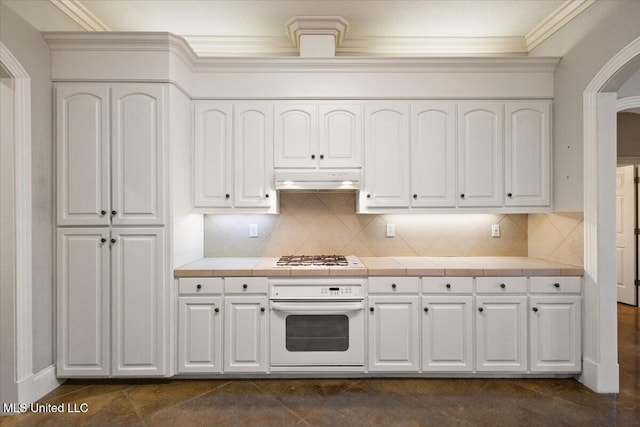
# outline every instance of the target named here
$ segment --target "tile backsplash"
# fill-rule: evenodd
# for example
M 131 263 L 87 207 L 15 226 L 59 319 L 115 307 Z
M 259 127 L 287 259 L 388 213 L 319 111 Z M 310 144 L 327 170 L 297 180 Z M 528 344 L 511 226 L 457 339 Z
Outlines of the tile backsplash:
M 280 215 L 205 215 L 205 257 L 238 256 L 278 256 L 286 254 L 340 254 L 365 256 L 526 256 L 532 247 L 527 237 L 532 223 L 527 214 L 429 214 L 355 215 L 355 195 L 351 193 L 327 193 L 281 193 Z M 249 238 L 249 224 L 258 224 L 259 238 Z M 395 224 L 396 236 L 392 238 L 385 235 L 387 222 Z M 500 224 L 501 234 L 499 238 L 491 237 L 491 224 Z M 557 226 L 566 232 L 567 226 Z M 534 221 L 534 226 L 539 227 L 539 223 Z
M 583 266 L 584 232 L 583 213 L 549 213 L 547 214 L 528 214 L 528 256 L 553 261 Z

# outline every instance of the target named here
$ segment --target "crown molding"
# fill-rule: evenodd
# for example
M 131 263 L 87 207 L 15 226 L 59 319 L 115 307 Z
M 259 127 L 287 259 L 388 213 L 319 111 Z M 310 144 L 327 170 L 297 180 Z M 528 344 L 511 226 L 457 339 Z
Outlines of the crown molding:
M 546 40 L 570 21 L 589 7 L 597 0 L 568 0 L 553 12 L 533 29 L 525 35 L 527 50 L 530 51 Z
M 300 35 L 334 35 L 336 48 L 346 39 L 349 23 L 343 18 L 339 16 L 295 16 L 287 22 L 286 27 L 289 38 L 293 43 L 295 48 L 300 48 Z
M 196 54 L 201 57 L 237 56 L 298 56 L 299 50 L 291 42 L 287 37 L 236 36 L 184 36 L 184 38 Z
M 96 16 L 91 12 L 78 0 L 49 0 L 49 2 L 55 6 L 75 22 L 87 31 L 110 31 L 110 28 Z

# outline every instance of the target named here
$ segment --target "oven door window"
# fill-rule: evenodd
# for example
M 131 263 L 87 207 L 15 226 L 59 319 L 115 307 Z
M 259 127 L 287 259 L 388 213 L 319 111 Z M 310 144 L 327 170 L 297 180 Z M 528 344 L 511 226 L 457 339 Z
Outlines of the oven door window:
M 290 352 L 309 352 L 313 351 L 326 352 L 331 351 L 340 352 L 347 351 L 349 347 L 349 317 L 346 315 L 290 315 L 286 317 L 286 349 Z

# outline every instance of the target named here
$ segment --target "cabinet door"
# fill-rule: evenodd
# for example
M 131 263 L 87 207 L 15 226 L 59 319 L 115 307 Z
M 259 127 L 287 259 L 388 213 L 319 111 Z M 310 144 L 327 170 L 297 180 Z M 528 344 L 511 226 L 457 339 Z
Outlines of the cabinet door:
M 365 104 L 365 203 L 367 207 L 407 207 L 409 203 L 409 150 L 408 129 L 409 107 L 407 103 L 393 102 L 378 102 Z
M 98 376 L 109 376 L 110 369 L 109 278 L 109 230 L 104 228 L 72 228 L 57 230 L 57 358 L 56 367 L 58 376 L 63 377 Z
M 581 301 L 580 296 L 537 296 L 530 298 L 530 307 L 529 314 L 530 324 L 531 372 L 581 372 L 581 322 L 580 307 Z
M 114 241 L 111 245 L 112 255 L 112 375 L 117 376 L 156 376 L 165 374 L 165 331 L 167 316 L 165 309 L 165 279 L 168 275 L 164 259 L 164 230 L 160 228 L 112 228 L 112 237 Z
M 178 373 L 218 373 L 222 371 L 222 344 L 221 297 L 179 297 L 178 302 Z
M 112 219 L 114 225 L 164 225 L 164 141 L 166 137 L 165 102 L 165 87 L 154 84 L 132 84 L 114 86 L 111 93 L 112 143 Z
M 480 206 L 487 207 L 502 206 L 503 202 L 503 104 L 496 102 L 485 102 L 481 103 L 459 103 L 458 111 L 458 206 Z
M 362 136 L 361 105 L 339 104 L 323 105 L 319 105 L 319 150 L 318 163 L 320 168 L 360 168 L 362 164 L 361 156 L 362 148 Z
M 281 103 L 275 105 L 275 168 L 316 168 L 318 159 L 317 144 L 317 106 L 313 104 L 297 104 Z
M 473 361 L 472 357 L 473 351 L 472 296 L 429 296 L 422 299 L 423 314 L 422 319 L 422 370 L 426 372 L 435 371 L 460 372 L 473 370 Z
M 225 297 L 225 352 L 224 371 L 229 372 L 267 372 L 267 338 L 268 302 L 266 297 L 240 297 Z
M 194 153 L 193 157 L 194 177 L 194 207 L 228 207 L 232 205 L 231 193 L 233 186 L 232 182 L 233 178 L 232 171 L 233 159 L 232 132 L 232 103 L 217 101 L 196 101 L 194 108 Z
M 550 101 L 532 101 L 530 102 L 507 102 L 505 108 L 506 125 L 505 134 L 505 189 L 506 195 L 505 206 L 544 206 L 550 204 L 550 109 L 551 105 Z
M 494 297 L 476 297 L 476 370 L 480 372 L 497 371 L 502 372 L 527 371 L 527 316 L 526 312 L 527 296 L 496 296 Z
M 369 298 L 369 371 L 387 371 L 394 372 L 419 371 L 419 296 L 378 296 Z
M 236 207 L 269 207 L 275 195 L 271 195 L 273 179 L 273 165 L 272 161 L 273 131 L 272 125 L 273 121 L 272 106 L 265 104 L 260 105 L 253 104 L 235 104 L 235 131 L 234 145 L 235 167 L 235 180 L 234 203 Z
M 412 104 L 411 120 L 412 124 L 412 143 L 411 147 L 412 171 L 412 207 L 455 207 L 456 151 L 456 114 L 456 104 L 449 102 L 437 101 L 435 102 L 422 102 Z
M 109 86 L 73 84 L 56 87 L 56 141 L 57 163 L 57 225 L 108 225 L 110 221 L 110 188 Z

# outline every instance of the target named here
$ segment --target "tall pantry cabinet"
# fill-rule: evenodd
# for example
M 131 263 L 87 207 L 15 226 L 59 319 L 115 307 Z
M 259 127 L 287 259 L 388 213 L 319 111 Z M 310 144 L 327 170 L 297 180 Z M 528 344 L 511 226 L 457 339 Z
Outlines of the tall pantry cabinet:
M 60 84 L 55 87 L 56 118 L 57 234 L 57 376 L 62 377 L 105 376 L 160 376 L 167 374 L 165 313 L 168 263 L 166 194 L 168 143 L 167 138 L 168 86 L 160 84 Z

